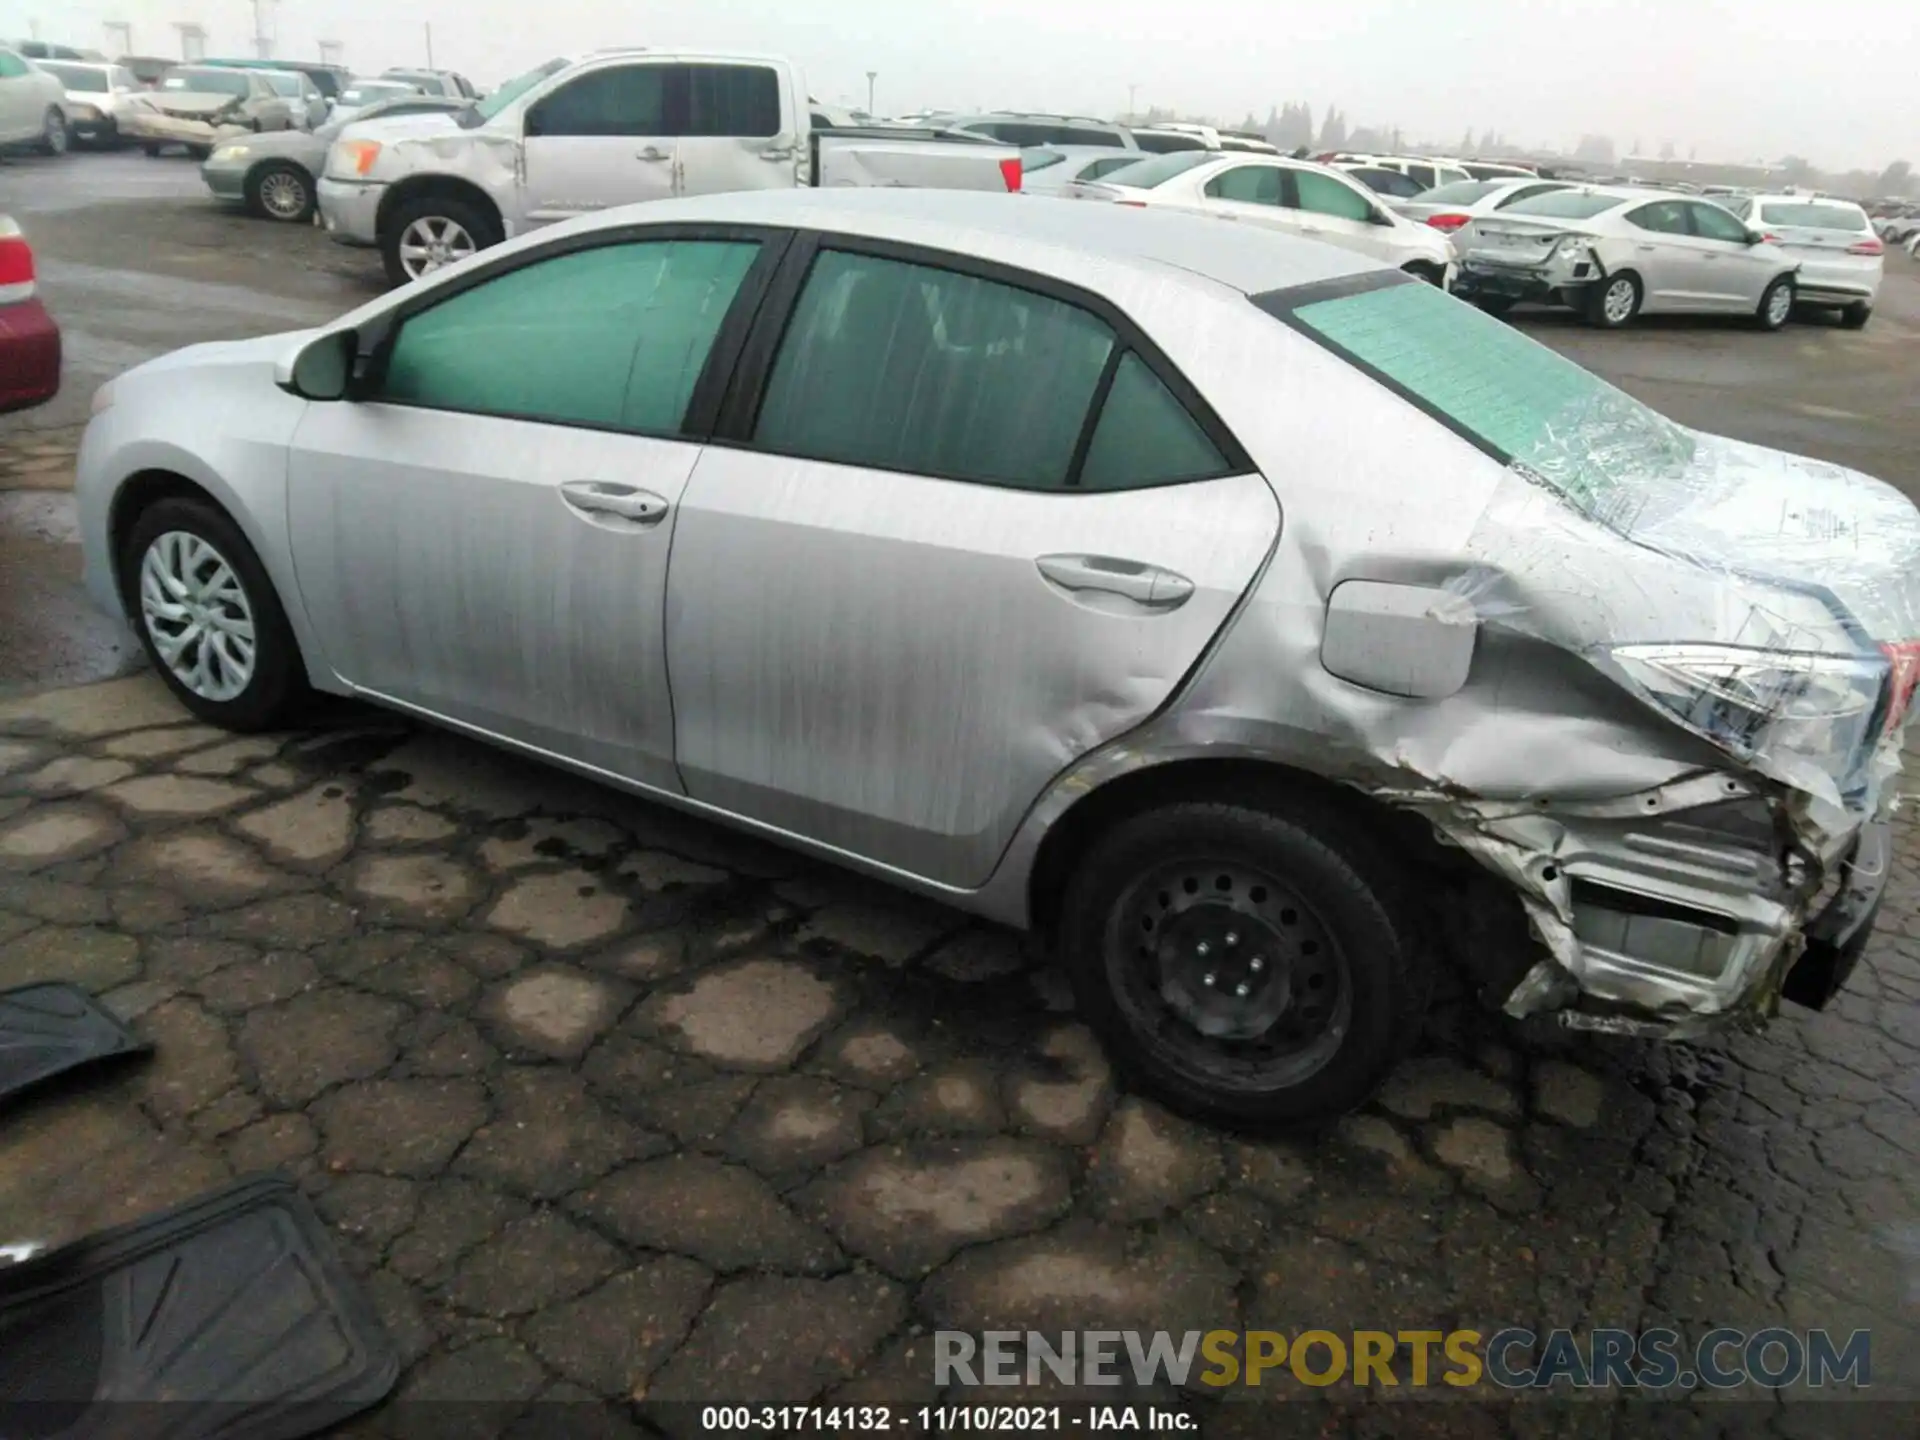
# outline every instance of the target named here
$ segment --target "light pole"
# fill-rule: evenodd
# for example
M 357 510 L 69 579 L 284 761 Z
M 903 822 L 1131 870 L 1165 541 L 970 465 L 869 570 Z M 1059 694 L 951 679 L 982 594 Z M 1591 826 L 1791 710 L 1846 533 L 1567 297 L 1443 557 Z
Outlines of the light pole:
M 868 89 L 866 113 L 871 120 L 874 114 L 875 84 L 878 73 L 875 69 L 865 72 L 868 85 Z
M 1129 95 L 1127 114 L 1127 118 L 1130 123 L 1137 113 L 1135 101 L 1138 87 L 1137 83 L 1130 83 L 1128 87 Z

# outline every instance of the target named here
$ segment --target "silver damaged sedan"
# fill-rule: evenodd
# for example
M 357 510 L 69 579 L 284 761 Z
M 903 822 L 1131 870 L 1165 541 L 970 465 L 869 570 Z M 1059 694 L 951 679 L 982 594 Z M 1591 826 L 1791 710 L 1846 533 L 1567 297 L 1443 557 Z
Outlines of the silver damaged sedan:
M 1186 1111 L 1249 1127 L 1322 1119 L 1361 1102 L 1416 1038 L 1433 978 L 1449 966 L 1505 1011 L 1629 1034 L 1688 1035 L 1831 999 L 1860 955 L 1886 883 L 1886 825 L 1920 654 L 1920 514 L 1893 489 L 1857 473 L 1683 429 L 1466 303 L 1350 252 L 1206 217 L 1020 197 L 877 189 L 736 194 L 639 206 L 547 228 L 380 298 L 323 330 L 190 348 L 134 369 L 100 391 L 81 454 L 78 495 L 91 593 L 134 624 L 160 673 L 195 713 L 238 731 L 298 723 L 314 690 L 360 696 L 825 857 L 1044 937 L 1072 976 L 1083 1012 L 1139 1086 Z

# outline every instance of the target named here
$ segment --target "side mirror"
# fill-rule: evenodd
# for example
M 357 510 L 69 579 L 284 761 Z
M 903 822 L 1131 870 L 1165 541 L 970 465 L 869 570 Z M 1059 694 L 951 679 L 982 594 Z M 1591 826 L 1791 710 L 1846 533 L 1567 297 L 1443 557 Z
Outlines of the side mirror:
M 1370 212 L 1369 223 L 1379 226 L 1393 227 L 1396 222 L 1386 211 L 1377 208 Z
M 544 133 L 544 117 L 543 112 L 538 106 L 526 112 L 524 119 L 524 137 L 529 138 L 536 138 Z
M 1767 242 L 1767 236 L 1761 232 L 1750 229 L 1746 232 L 1745 241 L 1747 245 L 1753 246 Z
M 298 397 L 311 401 L 337 401 L 347 398 L 358 352 L 358 337 L 355 331 L 347 330 L 326 334 L 308 344 L 297 356 L 282 387 Z

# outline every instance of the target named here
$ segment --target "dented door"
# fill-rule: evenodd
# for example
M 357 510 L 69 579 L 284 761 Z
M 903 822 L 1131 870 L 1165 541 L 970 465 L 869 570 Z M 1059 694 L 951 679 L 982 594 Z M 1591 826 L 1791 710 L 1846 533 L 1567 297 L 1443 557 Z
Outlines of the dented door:
M 681 503 L 669 575 L 666 635 L 680 774 L 690 796 L 941 883 L 972 887 L 986 879 L 1027 808 L 1064 765 L 1138 726 L 1172 697 L 1267 557 L 1281 521 L 1276 499 L 1257 473 L 1107 494 L 1018 490 L 712 446 L 703 452 Z

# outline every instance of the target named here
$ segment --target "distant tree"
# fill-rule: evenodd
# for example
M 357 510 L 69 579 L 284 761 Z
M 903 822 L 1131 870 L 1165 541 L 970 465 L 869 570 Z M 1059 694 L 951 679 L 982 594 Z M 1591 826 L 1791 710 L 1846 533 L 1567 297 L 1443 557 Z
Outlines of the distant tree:
M 1642 141 L 1636 138 L 1633 142 L 1630 152 L 1632 156 L 1639 156 L 1644 153 L 1644 149 Z
M 1791 185 L 1804 185 L 1813 183 L 1817 172 L 1812 163 L 1803 156 L 1789 155 L 1779 160 L 1774 168 L 1778 171 L 1784 183 Z
M 1464 134 L 1461 141 L 1459 152 L 1460 156 L 1467 158 L 1473 157 L 1477 152 L 1475 133 L 1470 127 Z
M 1345 142 L 1346 147 L 1355 151 L 1366 152 L 1393 149 L 1390 133 L 1370 126 L 1362 126 L 1353 130 Z
M 1885 196 L 1904 196 L 1910 193 L 1914 177 L 1911 162 L 1899 160 L 1889 165 L 1879 176 L 1877 182 L 1877 194 Z
M 1389 143 L 1391 150 L 1397 153 L 1404 151 L 1405 145 L 1401 128 L 1396 126 L 1391 130 Z
M 1238 128 L 1244 131 L 1253 132 L 1259 132 L 1261 128 L 1260 122 L 1252 111 L 1248 111 L 1245 115 Z
M 1298 106 L 1290 139 L 1295 146 L 1313 144 L 1316 135 L 1310 103 L 1302 101 Z
M 1577 160 L 1604 165 L 1611 165 L 1615 159 L 1615 149 L 1613 141 L 1607 136 L 1590 134 L 1581 136 L 1573 156 Z
M 1349 143 L 1348 125 L 1344 117 L 1338 109 L 1330 106 L 1323 120 L 1319 133 L 1319 144 L 1322 150 L 1336 150 L 1346 147 Z
M 1676 157 L 1676 149 L 1674 143 L 1669 140 L 1662 143 L 1659 158 L 1663 161 L 1673 161 Z

